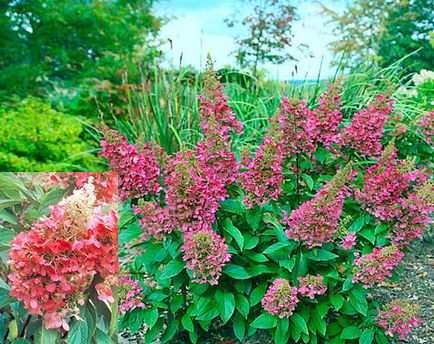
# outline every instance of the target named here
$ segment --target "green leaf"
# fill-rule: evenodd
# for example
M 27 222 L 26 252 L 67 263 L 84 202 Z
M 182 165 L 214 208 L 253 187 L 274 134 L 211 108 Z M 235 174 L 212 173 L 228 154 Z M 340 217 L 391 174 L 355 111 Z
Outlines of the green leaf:
M 220 203 L 220 210 L 224 210 L 224 211 L 233 213 L 238 214 L 243 214 L 241 213 L 245 212 L 245 207 L 241 201 L 239 200 L 232 199 L 228 199 L 221 202 Z
M 353 276 L 351 275 L 349 276 L 348 276 L 343 285 L 342 292 L 345 292 L 352 289 L 354 285 L 352 282 L 352 280 Z
M 145 337 L 145 343 L 147 344 L 151 344 L 155 339 L 161 332 L 163 328 L 164 323 L 164 319 L 163 318 L 159 318 L 156 324 L 151 329 L 146 332 Z M 139 328 L 140 326 L 142 324 L 139 324 Z
M 185 266 L 185 263 L 179 260 L 175 259 L 168 263 L 162 271 L 161 275 L 158 277 L 162 279 L 167 279 L 175 276 L 182 272 Z
M 43 326 L 41 326 L 35 333 L 35 335 L 33 343 L 36 344 L 56 344 L 60 342 L 60 338 L 59 334 L 57 330 L 51 329 L 47 329 Z M 77 344 L 84 343 L 82 342 L 77 342 Z M 85 341 L 84 344 L 88 344 Z M 75 344 L 75 342 L 71 342 L 69 343 L 74 343 Z
M 338 257 L 340 257 L 339 256 L 329 251 L 322 249 L 318 250 L 313 250 L 306 254 L 306 257 L 311 260 L 318 261 L 327 261 L 332 260 Z
M 357 234 L 363 237 L 373 244 L 375 243 L 375 233 L 373 229 L 365 229 L 361 231 Z
M 126 229 L 124 229 L 119 231 L 119 235 L 118 240 L 120 245 L 125 244 L 130 242 L 134 239 L 138 238 L 143 232 L 142 228 L 139 226 L 137 222 L 130 224 Z
M 263 253 L 268 255 L 269 254 L 273 253 L 277 251 L 285 248 L 290 246 L 290 242 L 278 242 L 274 244 L 273 244 L 263 251 Z
M 182 294 L 178 294 L 173 296 L 172 301 L 170 304 L 170 310 L 173 314 L 177 312 L 180 308 L 182 306 L 183 300 L 183 296 Z
M 343 306 L 344 300 L 343 296 L 339 294 L 334 294 L 336 295 L 330 295 L 330 301 L 333 306 L 336 310 L 338 310 Z
M 257 236 L 254 236 L 247 240 L 246 241 L 244 247 L 245 250 L 250 250 L 256 247 L 258 244 L 260 240 L 259 239 Z
M 359 217 L 354 221 L 354 223 L 349 227 L 348 231 L 351 232 L 357 232 L 361 230 L 364 225 L 365 221 L 365 219 L 363 215 Z
M 173 319 L 169 324 L 162 338 L 161 339 L 161 343 L 163 344 L 169 342 L 175 335 L 178 329 L 179 323 L 179 319 Z
M 241 280 L 246 279 L 252 278 L 244 268 L 238 265 L 232 264 L 226 264 L 223 268 L 223 272 L 227 275 L 235 279 Z
M 251 252 L 253 251 L 248 251 L 246 254 L 247 257 L 254 261 L 258 263 L 262 263 L 267 262 L 269 261 L 267 257 L 261 253 Z
M 143 314 L 143 319 L 146 324 L 151 328 L 155 325 L 158 319 L 159 315 L 158 309 L 154 307 L 153 308 L 149 308 L 144 311 Z
M 113 342 L 107 334 L 98 328 L 96 328 L 95 335 L 96 343 L 99 344 L 112 344 Z
M 250 295 L 250 306 L 252 307 L 259 303 L 262 299 L 264 295 L 267 288 L 267 285 L 264 283 L 253 289 Z
M 235 308 L 235 301 L 234 294 L 222 289 L 218 289 L 215 294 L 215 298 L 220 316 L 224 324 L 228 322 L 234 312 Z
M 233 321 L 233 330 L 235 335 L 238 340 L 242 342 L 244 339 L 246 330 L 245 321 L 240 314 L 237 313 L 233 318 L 232 323 Z
M 368 305 L 366 298 L 366 293 L 357 289 L 353 289 L 350 293 L 350 302 L 351 304 L 354 308 L 356 310 L 361 314 L 367 317 Z
M 243 250 L 244 242 L 244 238 L 242 234 L 239 229 L 234 226 L 229 218 L 225 218 L 223 222 L 223 229 L 233 237 L 241 251 Z
M 262 217 L 262 210 L 260 207 L 256 206 L 255 206 L 252 208 L 247 210 L 246 213 L 246 220 L 249 225 L 252 229 L 256 231 L 259 227 L 260 222 Z
M 278 324 L 274 335 L 275 343 L 278 344 L 285 344 L 287 343 L 289 339 L 291 334 L 289 331 L 289 319 L 285 318 L 278 320 Z
M 0 199 L 0 209 L 1 209 L 13 206 L 14 205 L 20 204 L 22 203 L 21 199 Z
M 195 330 L 194 325 L 192 320 L 188 314 L 184 314 L 181 319 L 182 326 L 188 331 L 191 332 Z
M 137 332 L 140 328 L 142 326 L 143 322 L 144 311 L 140 308 L 136 308 L 129 312 L 128 321 L 128 328 L 129 326 L 131 332 L 133 333 Z
M 4 227 L 0 227 L 0 245 L 7 246 L 9 246 L 11 241 L 12 241 L 17 234 L 17 233 Z
M 348 326 L 350 327 L 345 327 L 342 332 L 340 338 L 343 339 L 356 339 L 360 337 L 361 333 L 360 329 L 358 327 L 354 326 Z
M 269 329 L 273 328 L 277 326 L 277 318 L 274 316 L 268 313 L 264 313 L 259 316 L 252 322 L 250 326 L 255 328 L 262 329 Z
M 309 190 L 312 190 L 314 185 L 314 182 L 312 178 L 308 175 L 304 173 L 300 176 L 305 180 L 307 187 L 308 185 Z
M 359 344 L 370 344 L 373 342 L 374 338 L 374 330 L 375 329 L 371 328 L 363 331 L 359 339 Z
M 236 294 L 235 297 L 235 304 L 236 308 L 245 319 L 247 319 L 250 310 L 250 306 L 248 300 L 244 295 L 240 294 Z
M 290 317 L 291 322 L 295 325 L 294 326 L 297 328 L 303 333 L 307 334 L 309 333 L 308 330 L 306 322 L 302 316 L 300 314 L 296 313 Z

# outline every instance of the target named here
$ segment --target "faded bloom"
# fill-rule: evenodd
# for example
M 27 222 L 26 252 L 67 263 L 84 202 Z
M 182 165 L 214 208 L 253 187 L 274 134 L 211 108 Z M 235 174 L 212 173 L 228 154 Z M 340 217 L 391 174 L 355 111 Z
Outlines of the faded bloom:
M 294 311 L 297 303 L 301 301 L 297 298 L 298 290 L 296 286 L 291 286 L 289 281 L 279 278 L 274 281 L 272 285 L 270 285 L 262 300 L 262 307 L 271 314 L 279 317 L 280 318 L 290 318 Z
M 423 322 L 416 318 L 420 310 L 419 306 L 413 304 L 407 301 L 394 300 L 383 306 L 383 309 L 378 309 L 378 315 L 376 319 L 377 324 L 386 330 L 385 334 L 392 337 L 396 334 L 399 335 L 399 340 L 404 340 L 408 335 L 412 329 L 412 328 L 417 327 Z
M 424 118 L 418 123 L 419 129 L 423 134 L 427 142 L 432 145 L 434 144 L 434 110 L 424 115 Z
M 184 233 L 184 243 L 182 247 L 183 255 L 183 259 L 186 263 L 187 269 L 191 270 L 193 274 L 193 282 L 204 284 L 217 285 L 222 272 L 222 267 L 230 260 L 231 256 L 228 252 L 228 246 L 225 242 L 225 240 L 212 230 L 200 230 L 196 232 L 188 232 Z

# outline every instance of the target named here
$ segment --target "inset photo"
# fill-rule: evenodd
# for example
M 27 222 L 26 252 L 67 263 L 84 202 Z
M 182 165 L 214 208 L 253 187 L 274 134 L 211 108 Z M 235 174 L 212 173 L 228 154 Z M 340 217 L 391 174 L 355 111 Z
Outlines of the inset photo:
M 117 343 L 116 321 L 118 308 L 114 290 L 117 282 L 118 264 L 118 245 L 117 241 L 118 221 L 117 200 L 118 194 L 117 173 L 0 173 L 0 343 L 41 343 Z

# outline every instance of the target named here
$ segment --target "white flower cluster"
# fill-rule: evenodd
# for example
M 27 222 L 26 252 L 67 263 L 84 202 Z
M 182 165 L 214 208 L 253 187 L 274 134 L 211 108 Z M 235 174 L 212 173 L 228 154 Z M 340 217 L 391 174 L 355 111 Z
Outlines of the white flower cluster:
M 431 80 L 434 80 L 434 71 L 426 70 L 427 69 L 423 69 L 418 73 L 414 74 L 412 78 L 415 85 L 423 84 L 424 83 Z

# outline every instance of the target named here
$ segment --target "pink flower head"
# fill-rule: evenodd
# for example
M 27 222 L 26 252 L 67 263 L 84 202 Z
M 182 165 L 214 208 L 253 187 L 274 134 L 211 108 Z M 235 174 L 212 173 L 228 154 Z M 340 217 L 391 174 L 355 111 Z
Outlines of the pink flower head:
M 417 189 L 415 193 L 411 193 L 405 198 L 398 200 L 398 203 L 401 214 L 402 215 L 397 218 L 390 236 L 395 245 L 402 247 L 407 247 L 410 242 L 416 238 L 421 238 L 423 233 L 432 222 L 432 219 L 430 213 L 434 211 L 434 181 L 428 181 Z
M 279 317 L 280 318 L 290 318 L 293 313 L 295 309 L 296 304 L 301 301 L 297 298 L 298 290 L 295 286 L 291 286 L 288 280 L 281 279 L 279 278 L 274 281 L 272 285 L 270 285 L 261 302 L 263 308 L 271 314 Z
M 282 168 L 283 170 L 283 155 L 280 143 L 276 143 L 274 138 L 269 137 L 265 137 L 263 142 L 256 152 L 256 157 L 248 162 L 247 167 L 247 171 L 243 172 L 240 177 L 240 183 L 245 192 L 244 204 L 251 209 L 255 204 L 262 205 L 272 200 L 277 200 L 282 191 L 281 186 L 283 179 Z
M 344 237 L 340 244 L 341 247 L 346 250 L 351 250 L 356 244 L 356 234 L 355 232 L 351 232 Z
M 327 287 L 323 283 L 323 276 L 318 274 L 317 276 L 311 275 L 307 275 L 304 277 L 298 277 L 299 284 L 298 291 L 299 294 L 304 297 L 309 297 L 310 299 L 314 299 L 316 295 L 322 295 L 326 293 Z
M 343 128 L 340 134 L 339 141 L 340 146 L 348 147 L 357 151 L 363 156 L 379 156 L 382 150 L 381 139 L 384 129 L 384 125 L 388 117 L 392 110 L 394 100 L 387 99 L 380 95 L 378 95 L 375 101 L 369 104 L 368 109 L 362 109 L 359 113 L 355 114 L 353 119 L 349 126 Z
M 165 239 L 166 235 L 171 233 L 173 229 L 173 225 L 171 219 L 168 208 L 162 208 L 158 203 L 152 202 L 146 202 L 141 206 L 132 205 L 134 215 L 140 215 L 139 225 L 143 229 L 142 240 L 146 241 L 153 237 L 159 240 Z
M 341 104 L 341 99 L 339 95 L 343 83 L 339 80 L 337 83 L 328 85 L 328 89 L 319 97 L 319 106 L 316 107 L 313 112 L 313 123 L 315 127 L 314 136 L 315 141 L 322 144 L 327 148 L 331 147 L 332 143 L 336 142 L 336 134 L 337 134 L 339 125 L 342 121 L 342 114 L 340 110 Z
M 213 171 L 202 166 L 193 152 L 188 150 L 184 153 L 177 153 L 171 160 L 168 165 L 164 182 L 167 187 L 165 201 L 170 215 L 174 225 L 179 227 L 180 231 L 195 230 L 211 227 L 215 220 L 215 215 L 219 207 L 219 201 L 224 200 L 227 196 L 225 186 L 217 177 Z
M 129 275 L 123 275 L 119 280 L 119 313 L 131 310 L 135 308 L 145 308 L 145 305 L 142 300 L 146 296 L 142 293 L 144 289 L 139 285 L 139 281 L 133 278 Z
M 333 242 L 333 236 L 338 233 L 339 220 L 348 190 L 348 183 L 352 175 L 352 167 L 349 165 L 342 170 L 316 194 L 314 198 L 300 205 L 300 207 L 292 212 L 289 218 L 285 215 L 283 222 L 290 228 L 285 232 L 289 239 L 302 242 L 306 247 L 311 248 L 316 246 L 320 247 L 324 243 L 329 242 Z
M 200 110 L 199 112 L 201 121 L 200 125 L 204 131 L 206 137 L 208 136 L 210 127 L 209 128 L 210 123 L 218 123 L 222 130 L 227 133 L 231 131 L 237 134 L 241 134 L 243 130 L 243 123 L 239 122 L 235 115 L 228 104 L 227 98 L 222 91 L 222 84 L 220 83 L 218 74 L 214 70 L 210 59 L 209 58 L 207 69 L 204 74 L 203 83 L 204 81 L 204 88 L 203 95 L 199 97 L 200 103 Z M 211 129 L 211 134 L 212 132 L 214 129 Z
M 423 322 L 416 318 L 420 307 L 409 302 L 398 300 L 394 300 L 383 306 L 383 309 L 378 309 L 378 315 L 376 319 L 377 324 L 386 330 L 385 334 L 392 337 L 396 334 L 399 335 L 399 340 L 404 340 L 413 328 L 418 326 Z
M 314 116 L 313 115 L 306 106 L 304 101 L 283 97 L 281 103 L 279 116 L 277 119 L 281 127 L 282 135 L 282 140 L 283 153 L 285 157 L 300 153 L 311 152 L 315 150 L 315 147 L 313 139 L 315 136 L 315 125 L 313 121 Z
M 67 319 L 78 314 L 77 306 L 85 303 L 85 291 L 91 284 L 97 273 L 103 281 L 104 288 L 99 284 L 100 296 L 109 301 L 114 301 L 110 291 L 111 284 L 117 272 L 117 215 L 113 212 L 107 215 L 101 215 L 98 208 L 92 208 L 96 196 L 89 194 L 93 189 L 90 184 L 85 184 L 82 189 L 77 190 L 59 204 L 52 207 L 51 216 L 42 218 L 33 225 L 30 231 L 18 234 L 11 242 L 11 248 L 9 264 L 11 273 L 8 277 L 11 282 L 11 295 L 22 301 L 30 314 L 37 314 L 43 317 L 44 326 L 48 328 L 55 328 L 62 327 L 67 330 Z
M 430 145 L 434 144 L 434 110 L 432 110 L 432 111 L 424 115 L 424 118 L 418 123 L 419 129 L 423 134 L 426 140 Z
M 384 281 L 386 277 L 392 277 L 392 272 L 399 264 L 404 255 L 396 246 L 386 246 L 388 247 L 374 248 L 372 253 L 360 257 L 360 253 L 354 253 L 356 258 L 353 264 L 353 277 L 352 282 L 355 283 L 359 282 L 363 284 L 364 288 L 370 288 L 376 283 Z
M 101 141 L 101 145 L 103 149 L 100 155 L 107 159 L 112 170 L 118 172 L 120 176 L 119 187 L 119 196 L 121 200 L 125 200 L 129 198 L 139 198 L 143 196 L 157 194 L 161 191 L 160 178 L 161 173 L 155 150 L 151 149 L 149 143 L 145 143 L 141 149 L 134 145 L 128 143 L 126 138 L 114 130 L 106 130 L 105 136 Z
M 410 187 L 411 182 L 413 182 L 419 177 L 419 171 L 413 169 L 413 162 L 409 160 L 397 161 L 396 159 L 397 151 L 392 141 L 385 149 L 378 163 L 368 168 L 365 174 L 363 189 L 356 192 L 356 199 L 362 203 L 363 208 L 381 220 L 388 221 L 401 216 L 402 212 L 398 205 L 398 201 Z
M 193 282 L 204 284 L 217 285 L 222 272 L 222 267 L 230 260 L 231 256 L 228 252 L 228 246 L 225 242 L 225 240 L 212 230 L 201 230 L 194 232 L 191 231 L 184 233 L 184 243 L 182 247 L 183 255 L 183 259 L 186 263 L 187 269 L 191 270 L 193 274 Z

